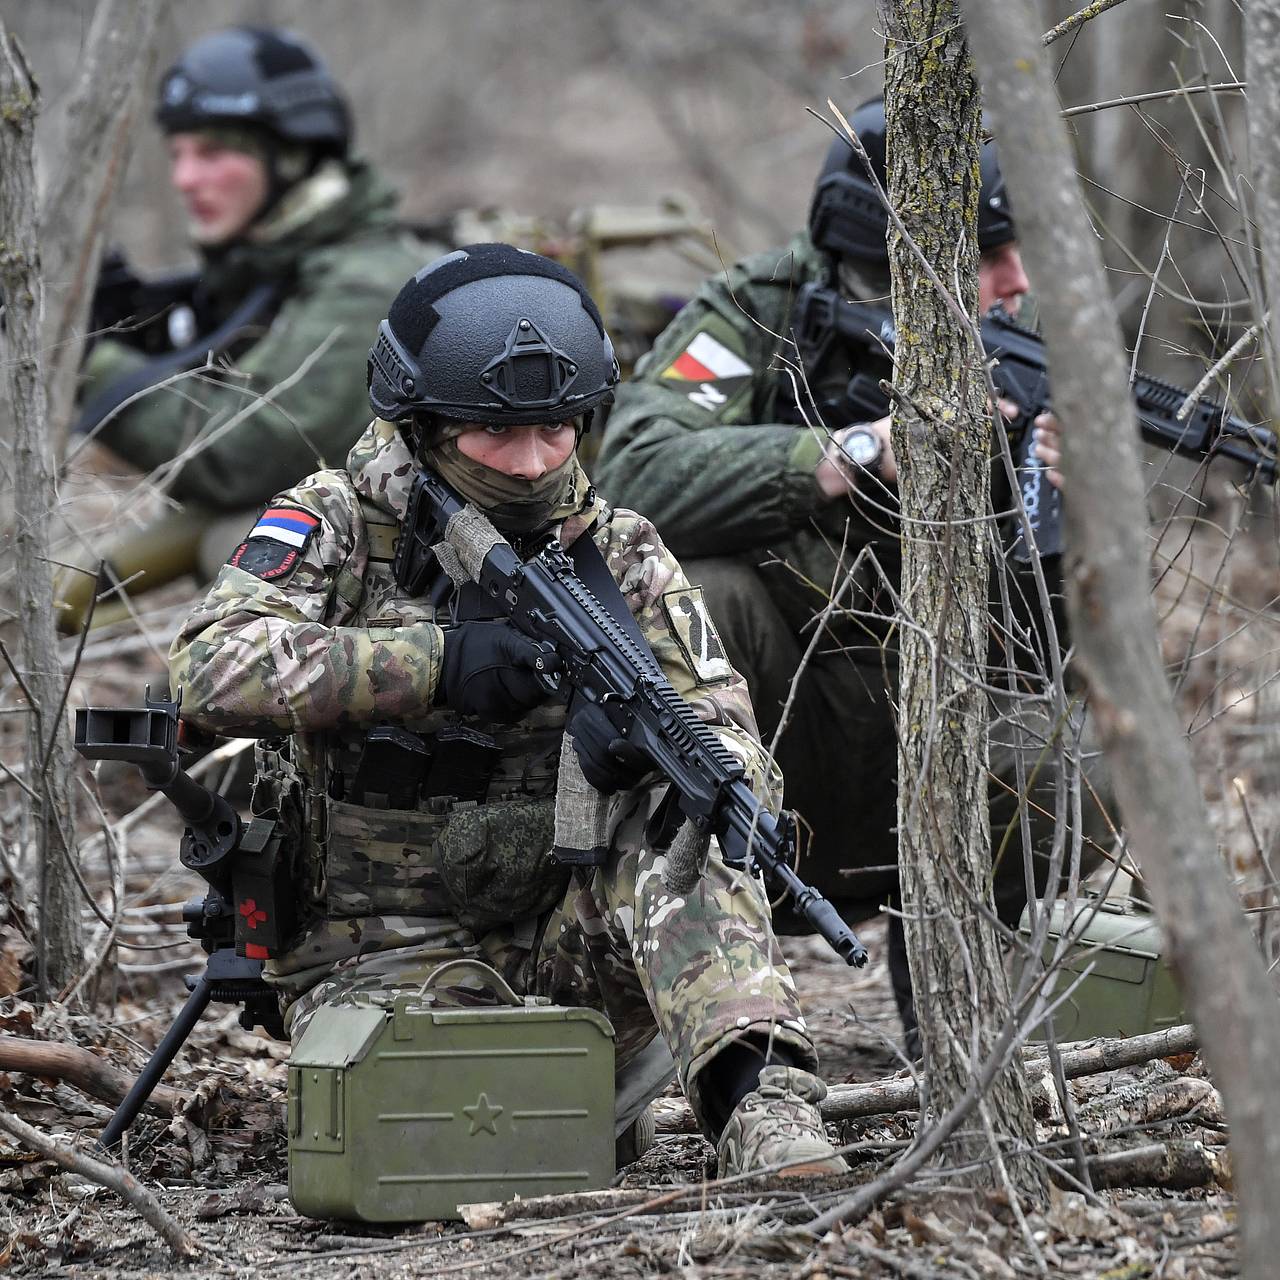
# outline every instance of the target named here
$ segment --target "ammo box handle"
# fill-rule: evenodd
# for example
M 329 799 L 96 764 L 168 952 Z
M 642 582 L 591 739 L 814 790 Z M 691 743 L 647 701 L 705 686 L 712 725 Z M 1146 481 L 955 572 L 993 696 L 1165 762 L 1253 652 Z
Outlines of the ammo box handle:
M 420 995 L 425 995 L 447 978 L 462 974 L 474 977 L 493 988 L 505 1003 L 523 1008 L 524 1002 L 497 971 L 485 962 L 474 958 L 464 957 L 451 960 L 441 964 L 432 971 L 423 982 Z

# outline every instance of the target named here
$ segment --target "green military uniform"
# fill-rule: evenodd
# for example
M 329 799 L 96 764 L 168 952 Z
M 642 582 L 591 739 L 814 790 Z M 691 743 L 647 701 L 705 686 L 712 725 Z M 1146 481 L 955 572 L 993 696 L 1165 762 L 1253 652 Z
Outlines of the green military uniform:
M 434 254 L 396 224 L 394 192 L 366 165 L 329 161 L 291 189 L 266 221 L 253 227 L 245 238 L 207 254 L 200 278 L 210 302 L 206 328 L 223 320 L 255 285 L 278 281 L 284 298 L 264 331 L 232 348 L 229 365 L 147 393 L 101 426 L 95 437 L 138 469 L 149 472 L 179 455 L 197 439 L 217 436 L 218 428 L 307 365 L 305 374 L 254 407 L 250 416 L 186 461 L 168 489 L 175 498 L 218 511 L 251 509 L 319 467 L 342 464 L 367 415 L 363 378 L 370 338 L 400 284 Z M 87 364 L 83 400 L 146 361 L 138 351 L 106 338 L 95 347 Z
M 412 810 L 388 808 L 353 786 L 368 729 L 395 724 L 433 743 L 464 718 L 435 703 L 443 652 L 437 596 L 409 597 L 396 585 L 390 562 L 417 463 L 397 428 L 377 420 L 352 450 L 346 468 L 313 475 L 269 504 L 304 540 L 260 577 L 230 563 L 176 638 L 171 657 L 173 686 L 182 690 L 184 716 L 213 731 L 262 737 L 254 807 L 292 822 L 302 926 L 288 953 L 269 964 L 295 1041 L 316 1008 L 363 988 L 416 988 L 442 959 L 483 956 L 519 991 L 603 1009 L 614 1024 L 621 1068 L 660 1031 L 669 1044 L 684 1087 L 710 1134 L 697 1089 L 699 1072 L 720 1049 L 743 1036 L 772 1037 L 792 1051 L 797 1064 L 815 1065 L 813 1051 L 786 966 L 771 937 L 768 904 L 757 881 L 726 868 L 713 847 L 705 876 L 693 893 L 679 898 L 662 887 L 663 854 L 645 841 L 645 825 L 666 788 L 643 786 L 615 797 L 610 809 L 611 857 L 583 889 L 549 858 L 564 708 L 544 703 L 515 725 L 465 724 L 489 735 L 501 751 L 480 804 L 428 799 Z M 697 595 L 646 519 L 602 505 L 579 470 L 551 525 L 564 546 L 592 536 L 671 683 L 742 761 L 759 795 L 776 801 L 778 780 L 759 745 L 744 681 L 691 640 L 691 619 L 705 620 Z M 459 1002 L 484 1000 L 489 993 L 465 984 L 450 993 Z
M 395 193 L 369 166 L 329 160 L 287 192 L 270 216 L 232 244 L 206 252 L 201 274 L 201 332 L 214 330 L 260 284 L 276 284 L 281 300 L 263 323 L 215 357 L 214 366 L 168 382 L 129 401 L 98 426 L 93 436 L 134 467 L 148 473 L 193 449 L 164 485 L 184 510 L 94 549 L 89 564 L 104 556 L 119 579 L 138 577 L 129 588 L 137 593 L 192 571 L 205 580 L 214 576 L 260 504 L 318 467 L 341 464 L 368 414 L 363 385 L 370 338 L 399 284 L 439 250 L 418 241 L 395 222 Z M 106 337 L 96 344 L 83 371 L 82 404 L 146 366 L 148 357 L 123 343 Z M 66 603 L 63 627 L 77 630 L 95 585 L 91 574 L 61 574 L 57 596 Z
M 797 290 L 808 281 L 834 286 L 832 268 L 803 232 L 782 249 L 749 257 L 703 285 L 637 367 L 636 379 L 619 390 L 594 476 L 607 499 L 648 511 L 705 595 L 732 662 L 747 678 L 766 744 L 770 743 L 788 699 L 792 702 L 776 754 L 786 782 L 786 805 L 797 810 L 812 833 L 798 870 L 849 914 L 873 912 L 896 887 L 896 739 L 894 708 L 897 668 L 893 615 L 901 564 L 895 493 L 867 477 L 852 498 L 824 501 L 813 476 L 828 437 L 796 405 L 803 382 L 791 336 Z M 1002 850 L 995 895 L 1003 918 L 1016 922 L 1025 898 L 1016 777 L 1019 758 L 1032 781 L 1028 808 L 1041 879 L 1053 836 L 1056 780 L 1050 743 L 1056 728 L 1033 698 L 993 698 L 991 736 L 993 845 Z M 822 367 L 803 371 L 813 392 L 842 391 L 854 371 L 837 348 Z M 853 582 L 807 658 L 815 617 L 851 570 Z M 1109 830 L 1095 800 L 1084 796 L 1085 834 L 1103 841 Z

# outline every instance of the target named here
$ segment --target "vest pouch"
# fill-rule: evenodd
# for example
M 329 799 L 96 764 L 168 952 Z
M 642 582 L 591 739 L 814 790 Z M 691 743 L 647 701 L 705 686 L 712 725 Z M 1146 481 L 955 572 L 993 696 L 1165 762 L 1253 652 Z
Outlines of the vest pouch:
M 255 774 L 251 791 L 250 812 L 255 817 L 265 817 L 278 822 L 290 841 L 296 845 L 300 843 L 306 826 L 305 816 L 304 787 L 300 776 L 284 750 L 279 750 L 260 742 L 255 746 Z
M 274 832 L 279 838 L 276 855 L 277 866 L 274 873 L 291 886 L 291 892 L 304 917 L 314 914 L 317 904 L 316 887 L 320 882 L 319 868 L 314 865 L 309 826 L 309 806 L 306 788 L 285 747 L 275 745 L 275 740 L 267 740 L 255 746 L 255 775 L 250 798 L 250 811 L 253 819 L 265 819 L 274 826 Z
M 454 913 L 463 925 L 474 930 L 544 913 L 559 903 L 566 893 L 571 872 L 553 857 L 555 806 L 554 797 L 538 800 L 512 801 L 455 809 L 449 816 L 447 829 L 441 834 L 437 850 L 439 873 Z
M 414 810 L 376 809 L 331 799 L 327 799 L 327 831 L 324 849 L 326 914 L 332 919 L 387 914 L 426 916 L 454 914 L 452 905 L 440 882 L 437 843 L 443 830 L 454 818 Z

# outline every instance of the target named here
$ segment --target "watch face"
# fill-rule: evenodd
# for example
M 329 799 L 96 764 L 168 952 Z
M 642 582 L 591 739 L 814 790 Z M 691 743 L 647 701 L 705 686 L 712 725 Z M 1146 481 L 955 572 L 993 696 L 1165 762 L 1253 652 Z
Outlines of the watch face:
M 851 431 L 844 439 L 841 446 L 843 452 L 859 466 L 870 467 L 879 459 L 881 452 L 881 444 L 876 434 L 866 430 Z

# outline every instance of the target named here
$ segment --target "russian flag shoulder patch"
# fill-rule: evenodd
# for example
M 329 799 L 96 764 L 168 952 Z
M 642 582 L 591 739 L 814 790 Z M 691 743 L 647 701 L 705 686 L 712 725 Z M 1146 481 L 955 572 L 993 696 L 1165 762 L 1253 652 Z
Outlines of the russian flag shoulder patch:
M 300 562 L 310 541 L 322 523 L 319 517 L 304 509 L 272 504 L 265 509 L 246 538 L 234 551 L 228 563 L 244 570 L 263 580 L 273 581 L 288 577 Z

